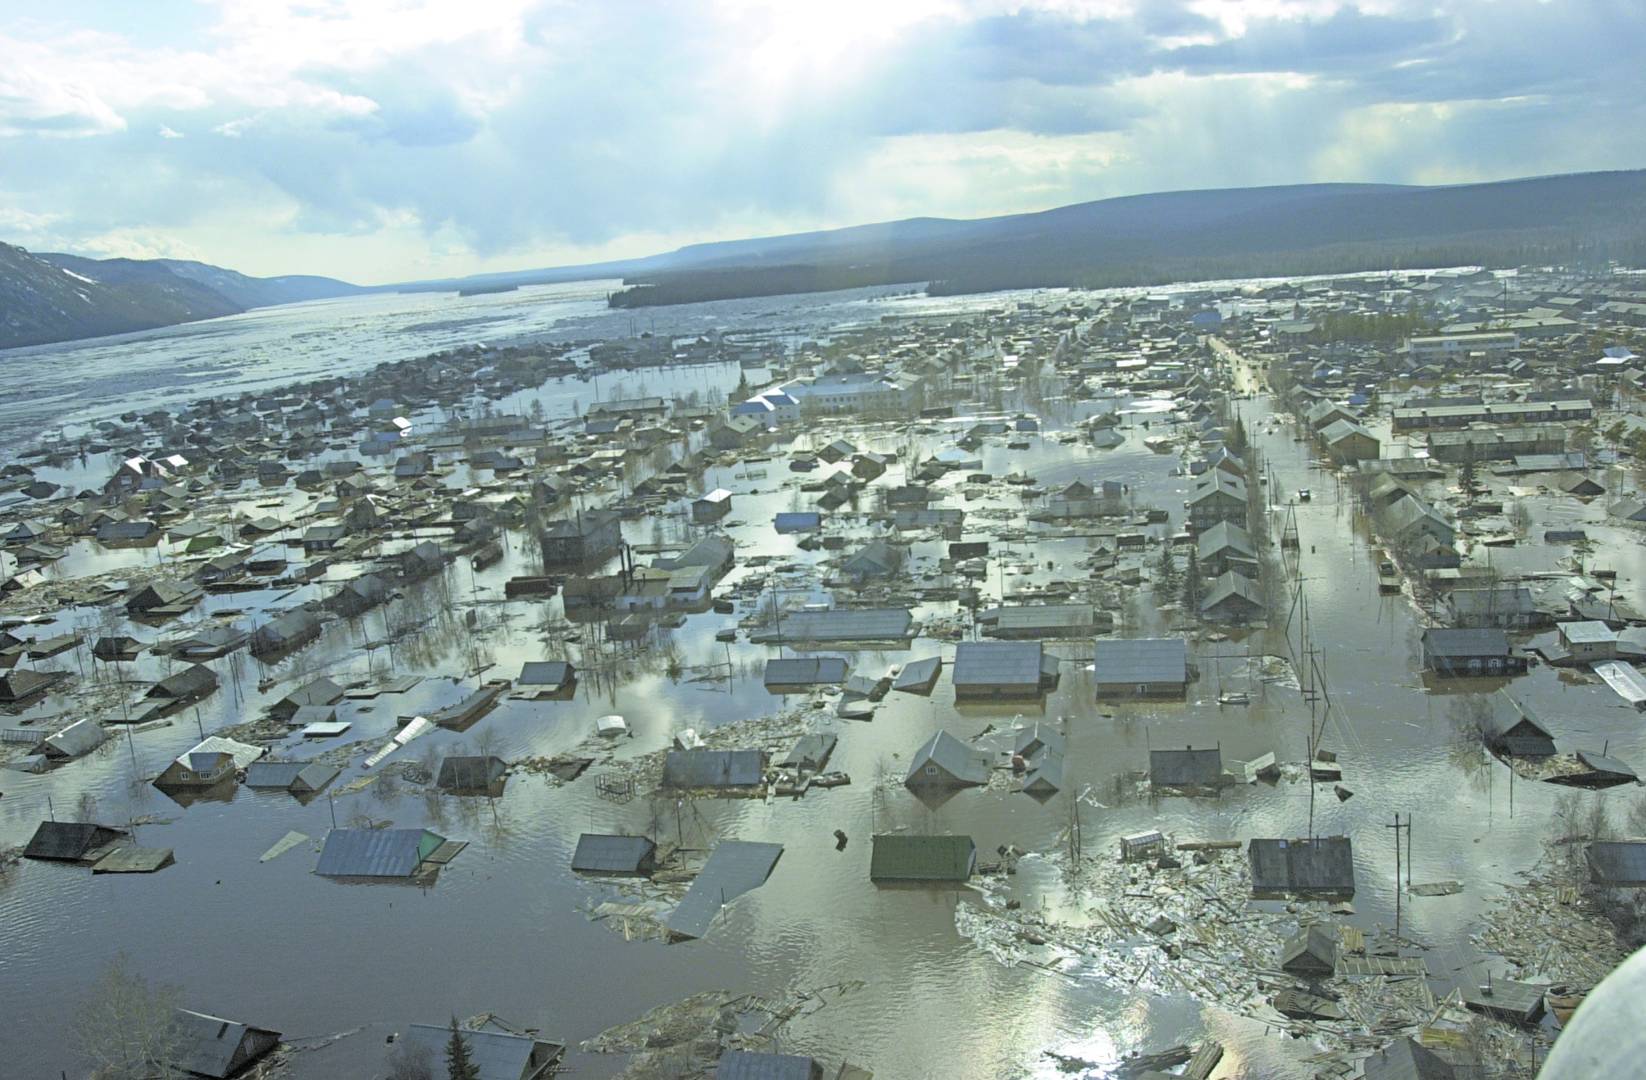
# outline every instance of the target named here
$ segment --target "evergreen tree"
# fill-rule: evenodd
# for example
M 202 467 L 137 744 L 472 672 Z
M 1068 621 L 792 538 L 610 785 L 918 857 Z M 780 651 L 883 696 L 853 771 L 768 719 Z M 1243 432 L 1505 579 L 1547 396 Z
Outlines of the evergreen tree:
M 1229 450 L 1237 456 L 1244 456 L 1248 443 L 1247 433 L 1241 418 L 1237 417 L 1234 421 L 1229 432 L 1228 443 Z
M 1459 479 L 1466 503 L 1472 503 L 1476 488 L 1476 477 L 1474 445 L 1471 441 L 1465 445 L 1464 454 L 1459 469 Z
M 1168 543 L 1162 546 L 1160 561 L 1157 570 L 1157 578 L 1158 584 L 1157 593 L 1161 594 L 1162 599 L 1174 590 L 1178 582 L 1178 570 L 1172 554 L 1170 544 Z
M 456 1017 L 452 1016 L 450 1023 L 450 1033 L 446 1053 L 448 1080 L 480 1080 L 480 1071 L 472 1060 L 467 1042 L 458 1025 Z
M 1201 585 L 1196 548 L 1190 547 L 1182 588 L 1182 605 L 1191 614 L 1197 614 L 1201 598 L 1200 592 Z

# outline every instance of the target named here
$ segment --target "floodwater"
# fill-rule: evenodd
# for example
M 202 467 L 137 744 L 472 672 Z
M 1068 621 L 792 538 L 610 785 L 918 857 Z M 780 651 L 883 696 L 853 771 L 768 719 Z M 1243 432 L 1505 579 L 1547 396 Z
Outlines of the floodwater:
M 866 880 L 873 831 L 970 833 L 986 863 L 1000 846 L 1059 851 L 1079 792 L 1085 858 L 1113 858 L 1119 835 L 1161 827 L 1182 840 L 1300 836 L 1310 827 L 1309 784 L 1237 786 L 1218 799 L 1117 800 L 1116 778 L 1146 766 L 1148 747 L 1219 745 L 1228 758 L 1303 761 L 1311 711 L 1295 688 L 1243 676 L 1247 654 L 1288 653 L 1283 611 L 1271 630 L 1193 646 L 1202 675 L 1186 703 L 1096 706 L 1087 672 L 1088 641 L 1047 642 L 1064 660 L 1059 688 L 1042 703 L 956 706 L 947 674 L 930 699 L 891 693 L 868 724 L 814 712 L 807 726 L 840 736 L 831 766 L 850 773 L 853 784 L 791 800 L 608 801 L 595 792 L 604 761 L 568 786 L 517 774 L 499 801 L 428 798 L 405 782 L 300 804 L 286 794 L 239 789 L 231 800 L 180 806 L 142 781 L 214 728 L 247 719 L 310 677 L 428 676 L 410 693 L 339 705 L 354 729 L 337 742 L 277 747 L 277 757 L 307 756 L 348 739 L 381 746 L 401 718 L 457 701 L 485 677 L 514 677 L 525 660 L 572 658 L 581 675 L 572 701 L 507 702 L 464 734 L 436 731 L 389 760 L 467 748 L 512 758 L 589 750 L 593 718 L 613 711 L 627 718 L 635 737 L 590 755 L 628 759 L 662 748 L 680 728 L 709 729 L 799 704 L 766 693 L 759 672 L 776 647 L 714 642 L 714 631 L 744 615 L 697 614 L 646 652 L 566 640 L 556 627 L 560 601 L 501 601 L 505 579 L 534 569 L 522 537 L 510 536 L 504 562 L 477 574 L 463 562 L 357 622 L 331 624 L 322 640 L 268 673 L 244 653 L 212 662 L 225 687 L 166 728 L 114 739 L 95 755 L 40 777 L 0 772 L 0 847 L 22 844 L 47 813 L 117 822 L 148 814 L 137 841 L 175 849 L 178 864 L 157 874 L 93 876 L 83 869 L 27 861 L 0 873 L 0 982 L 8 1008 L 0 1074 L 35 1078 L 73 1069 L 72 1008 L 111 955 L 124 951 L 149 979 L 182 986 L 187 1006 L 275 1028 L 300 1041 L 363 1028 L 361 1034 L 293 1056 L 294 1077 L 374 1076 L 388 1030 L 488 1011 L 571 1044 L 695 991 L 723 988 L 771 997 L 856 979 L 866 985 L 785 1027 L 780 1047 L 836 1065 L 845 1058 L 886 1078 L 1059 1076 L 1049 1051 L 1101 1062 L 1210 1035 L 1230 1050 L 1220 1075 L 1306 1077 L 1308 1045 L 1190 999 L 1000 965 L 955 932 L 955 905 L 977 902 L 966 892 L 877 889 Z M 1343 491 L 1258 398 L 1239 403 L 1272 471 L 1275 498 L 1308 486 L 1315 498 L 1295 510 L 1312 631 L 1335 705 L 1322 745 L 1337 752 L 1354 798 L 1340 803 L 1323 784 L 1314 802 L 1314 831 L 1353 837 L 1357 875 L 1356 926 L 1391 925 L 1395 906 L 1392 815 L 1413 815 L 1412 881 L 1463 880 L 1463 894 L 1406 901 L 1404 931 L 1424 943 L 1436 986 L 1482 980 L 1487 968 L 1466 942 L 1478 914 L 1536 858 L 1558 787 L 1515 782 L 1501 765 L 1455 748 L 1453 703 L 1496 682 L 1430 691 L 1417 673 L 1418 615 L 1407 598 L 1379 596 L 1374 560 Z M 673 945 L 623 938 L 585 914 L 611 891 L 570 874 L 569 857 L 581 831 L 651 831 L 705 849 L 721 838 L 780 842 L 785 851 L 769 882 L 730 906 L 705 940 Z M 972 789 L 929 807 L 899 785 L 909 754 L 939 727 L 965 739 L 1018 718 L 1069 718 L 1066 790 L 1043 805 L 1013 791 Z M 1151 404 L 1122 402 L 1133 411 L 1124 447 L 1105 452 L 1051 438 L 1084 407 L 1047 404 L 1047 431 L 1019 452 L 994 439 L 980 451 L 986 472 L 1028 471 L 1049 488 L 1077 478 L 1128 482 L 1139 505 L 1168 509 L 1178 529 L 1188 481 L 1176 456 L 1150 453 L 1140 441 L 1164 422 Z M 345 884 L 314 876 L 314 843 L 260 864 L 257 857 L 290 829 L 320 839 L 334 820 L 427 827 L 470 844 L 430 887 Z M 716 594 L 765 573 L 740 564 L 753 554 L 775 556 L 815 583 L 819 558 L 770 530 L 773 514 L 810 503 L 781 456 L 706 473 L 700 489 L 730 488 L 740 565 Z M 1563 749 L 1591 747 L 1646 762 L 1643 726 L 1599 681 L 1569 682 L 1543 667 L 1507 687 L 1555 724 Z M 1078 536 L 1030 545 L 1015 541 L 991 558 L 985 592 L 1086 575 L 1077 564 L 1096 541 Z M 288 594 L 242 593 L 209 598 L 207 608 L 239 610 L 245 626 L 336 586 L 322 581 Z M 819 444 L 842 434 L 863 449 L 938 451 L 947 436 L 842 427 L 817 433 Z M 1120 623 L 1132 637 L 1167 630 L 1174 618 L 1142 587 L 1125 593 Z M 1020 523 L 980 512 L 1027 507 L 1007 488 L 982 500 L 947 499 L 968 510 L 968 538 Z M 653 393 L 735 384 L 735 367 L 646 374 Z M 1025 869 L 1016 891 L 1026 907 L 1079 908 L 1054 877 Z M 668 517 L 624 523 L 632 544 L 673 543 L 692 535 L 679 507 Z M 849 654 L 862 675 L 954 647 L 922 638 L 906 650 Z M 77 626 L 110 633 L 93 609 L 72 609 L 37 633 Z M 120 674 L 142 684 L 165 673 L 164 661 L 145 655 Z M 914 570 L 934 573 L 945 543 L 916 543 Z M 1619 585 L 1636 602 L 1642 568 L 1634 551 Z M 1250 707 L 1217 705 L 1219 689 L 1250 690 Z M 56 661 L 105 679 L 84 650 Z M 619 1063 L 578 1060 L 578 1075 L 604 1075 Z M 731 682 L 696 681 L 730 656 Z M 553 402 L 587 388 L 552 384 L 539 392 Z M 955 614 L 948 602 L 917 607 L 917 619 Z M 357 752 L 332 792 L 362 776 Z M 901 482 L 897 466 L 876 487 Z

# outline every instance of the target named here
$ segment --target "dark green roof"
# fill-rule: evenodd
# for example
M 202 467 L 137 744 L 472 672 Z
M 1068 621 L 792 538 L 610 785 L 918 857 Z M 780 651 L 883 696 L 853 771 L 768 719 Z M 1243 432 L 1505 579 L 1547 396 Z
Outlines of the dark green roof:
M 870 881 L 966 881 L 975 867 L 976 849 L 971 836 L 925 835 L 886 835 L 874 835 L 870 872 Z

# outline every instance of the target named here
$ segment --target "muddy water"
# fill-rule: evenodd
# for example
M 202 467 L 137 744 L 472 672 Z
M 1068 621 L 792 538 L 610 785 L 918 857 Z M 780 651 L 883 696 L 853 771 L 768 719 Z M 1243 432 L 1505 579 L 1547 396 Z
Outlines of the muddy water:
M 679 945 L 624 940 L 583 913 L 608 893 L 569 874 L 569 856 L 580 831 L 674 831 L 671 807 L 599 799 L 590 773 L 566 787 L 516 775 L 502 800 L 430 800 L 405 784 L 301 804 L 283 794 L 239 790 L 231 800 L 180 806 L 141 781 L 207 731 L 248 718 L 309 676 L 428 675 L 411 693 L 340 705 L 355 738 L 380 746 L 402 717 L 456 702 L 475 685 L 474 662 L 511 677 L 524 661 L 568 656 L 585 671 L 573 701 L 505 704 L 464 735 L 437 731 L 400 756 L 481 746 L 504 757 L 550 755 L 587 746 L 594 716 L 617 711 L 636 733 L 609 752 L 626 759 L 666 746 L 672 733 L 766 715 L 787 704 L 761 688 L 760 667 L 776 648 L 734 643 L 730 685 L 689 681 L 693 668 L 727 658 L 712 634 L 733 616 L 697 614 L 672 635 L 678 682 L 662 649 L 628 658 L 588 645 L 544 640 L 559 601 L 500 603 L 504 579 L 532 568 L 526 546 L 514 535 L 503 563 L 475 575 L 463 564 L 285 662 L 269 692 L 258 692 L 259 665 L 244 655 L 212 662 L 226 688 L 164 730 L 146 732 L 42 777 L 0 773 L 0 844 L 21 844 L 51 805 L 62 818 L 89 795 L 103 821 L 154 814 L 138 841 L 176 850 L 178 865 L 153 876 L 92 876 L 80 869 L 26 862 L 0 876 L 0 982 L 10 1014 L 0 1045 L 0 1076 L 36 1077 L 72 1069 L 72 1004 L 111 954 L 124 950 L 149 978 L 182 985 L 189 1005 L 311 1037 L 364 1027 L 363 1034 L 294 1059 L 297 1077 L 372 1076 L 387 1030 L 487 1010 L 571 1042 L 688 993 L 719 986 L 769 996 L 859 978 L 866 987 L 787 1027 L 782 1046 L 834 1064 L 846 1057 L 884 1077 L 1058 1075 L 1045 1050 L 1101 1061 L 1210 1033 L 1250 1075 L 1306 1077 L 1308 1047 L 1193 1001 L 999 965 L 956 934 L 953 910 L 965 894 L 876 889 L 867 882 L 870 833 L 894 828 L 972 834 L 985 859 L 1001 845 L 1052 851 L 1065 846 L 1073 792 L 1091 796 L 1081 812 L 1086 858 L 1111 858 L 1117 836 L 1155 826 L 1198 840 L 1302 835 L 1310 823 L 1309 785 L 1234 787 L 1218 799 L 1118 800 L 1116 778 L 1146 766 L 1148 747 L 1219 744 L 1226 758 L 1302 760 L 1310 711 L 1295 689 L 1242 679 L 1238 655 L 1287 651 L 1282 629 L 1196 645 L 1203 676 L 1185 704 L 1095 706 L 1082 641 L 1047 643 L 1066 660 L 1059 689 L 1036 707 L 956 705 L 946 677 L 930 700 L 893 693 L 866 725 L 817 713 L 811 724 L 841 737 L 832 766 L 851 773 L 853 784 L 792 802 L 698 800 L 681 810 L 686 841 L 707 848 L 718 838 L 776 841 L 786 848 L 771 881 L 727 910 L 706 940 Z M 1510 814 L 1508 772 L 1455 749 L 1451 710 L 1461 691 L 1495 691 L 1491 682 L 1432 693 L 1416 672 L 1417 617 L 1405 598 L 1378 596 L 1374 561 L 1338 487 L 1285 428 L 1259 434 L 1279 495 L 1309 486 L 1315 498 L 1296 510 L 1312 629 L 1336 704 L 1324 745 L 1338 752 L 1353 799 L 1340 804 L 1323 786 L 1313 808 L 1316 832 L 1350 834 L 1356 850 L 1358 926 L 1393 922 L 1392 814 L 1414 815 L 1413 881 L 1455 878 L 1469 883 L 1464 894 L 1407 902 L 1407 933 L 1431 944 L 1430 971 L 1465 982 L 1485 974 L 1465 939 L 1481 908 L 1535 856 L 1557 788 L 1517 782 Z M 1070 717 L 1066 791 L 1043 805 L 1008 791 L 967 791 L 929 807 L 898 785 L 910 752 L 939 727 L 965 738 L 1018 717 Z M 289 829 L 321 838 L 335 816 L 340 825 L 362 818 L 430 828 L 470 845 L 430 888 L 341 884 L 315 876 L 313 844 L 261 865 L 256 857 Z M 1029 451 L 983 448 L 985 471 L 1029 471 L 1050 488 L 1072 479 L 1121 479 L 1180 526 L 1187 487 L 1177 459 L 1141 447 L 1154 427 L 1127 427 L 1127 445 L 1107 453 L 1035 437 Z M 1565 748 L 1609 740 L 1611 754 L 1646 762 L 1643 725 L 1598 682 L 1571 684 L 1543 669 L 1508 686 L 1552 720 Z M 735 492 L 728 528 L 742 557 L 768 553 L 804 569 L 819 560 L 770 530 L 771 515 L 807 502 L 781 458 L 704 477 Z M 1081 574 L 1073 565 L 1093 541 L 1081 538 L 1039 544 L 1033 576 L 992 569 L 985 590 Z M 1025 904 L 1075 912 L 1084 905 L 1029 861 L 1016 888 Z M 212 599 L 245 610 L 248 623 L 326 588 L 322 583 L 288 595 L 242 594 Z M 1126 605 L 1129 633 L 1157 632 L 1174 620 L 1141 588 Z M 851 653 L 860 674 L 954 647 L 921 639 L 908 650 Z M 969 504 L 968 534 L 987 535 L 982 509 L 1025 507 L 1009 490 Z M 904 435 L 844 432 L 862 446 L 906 448 Z M 146 656 L 123 674 L 146 682 L 165 672 L 165 662 Z M 1218 688 L 1251 689 L 1251 707 L 1218 706 Z M 1268 406 L 1242 402 L 1249 429 L 1264 432 Z M 932 568 L 945 545 L 916 545 L 915 569 Z M 409 626 L 422 629 L 392 647 L 365 647 Z M 652 542 L 653 524 L 628 524 L 631 543 Z M 1622 587 L 1637 600 L 1639 574 L 1631 561 Z M 279 748 L 292 758 L 325 749 L 325 744 Z M 333 791 L 360 775 L 358 754 Z M 952 614 L 943 603 L 918 609 L 919 616 Z M 757 572 L 739 568 L 721 590 Z M 920 435 L 924 453 L 947 443 Z M 833 829 L 852 839 L 837 853 Z M 584 1076 L 609 1065 L 578 1062 Z M 90 618 L 70 611 L 55 626 Z

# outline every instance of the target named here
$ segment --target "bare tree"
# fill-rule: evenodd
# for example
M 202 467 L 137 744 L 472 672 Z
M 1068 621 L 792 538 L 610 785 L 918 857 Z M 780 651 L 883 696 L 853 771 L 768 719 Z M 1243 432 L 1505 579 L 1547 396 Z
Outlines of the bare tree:
M 74 1020 L 73 1037 L 80 1054 L 92 1065 L 92 1080 L 171 1080 L 185 1076 L 173 1063 L 180 1057 L 182 1033 L 177 1023 L 178 988 L 164 985 L 151 986 L 132 966 L 129 958 L 122 952 L 110 962 L 79 1004 Z
M 427 1046 L 402 1039 L 393 1044 L 386 1057 L 387 1080 L 436 1080 L 433 1053 Z

